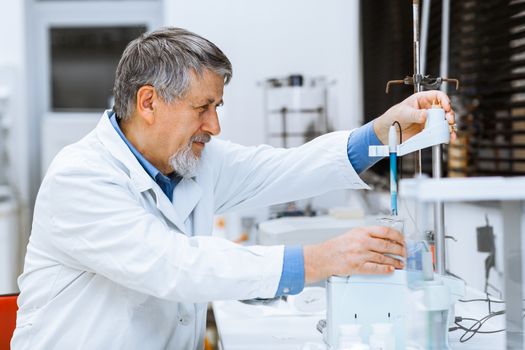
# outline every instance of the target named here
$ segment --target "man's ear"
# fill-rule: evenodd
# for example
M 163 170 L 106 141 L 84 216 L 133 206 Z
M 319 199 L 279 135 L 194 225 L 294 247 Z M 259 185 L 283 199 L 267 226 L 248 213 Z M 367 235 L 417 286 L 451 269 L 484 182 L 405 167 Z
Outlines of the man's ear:
M 148 85 L 144 85 L 139 88 L 136 95 L 136 110 L 141 118 L 149 125 L 153 124 L 155 119 L 154 106 L 154 101 L 157 97 L 156 91 L 153 86 Z

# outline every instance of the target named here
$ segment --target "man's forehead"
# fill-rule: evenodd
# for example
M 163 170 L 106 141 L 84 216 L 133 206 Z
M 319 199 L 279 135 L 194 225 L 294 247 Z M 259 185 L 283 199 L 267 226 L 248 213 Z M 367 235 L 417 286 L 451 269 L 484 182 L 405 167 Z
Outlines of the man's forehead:
M 223 77 L 216 73 L 205 69 L 201 74 L 192 73 L 190 88 L 187 95 L 187 99 L 194 104 L 204 104 L 219 103 L 222 99 L 224 84 Z

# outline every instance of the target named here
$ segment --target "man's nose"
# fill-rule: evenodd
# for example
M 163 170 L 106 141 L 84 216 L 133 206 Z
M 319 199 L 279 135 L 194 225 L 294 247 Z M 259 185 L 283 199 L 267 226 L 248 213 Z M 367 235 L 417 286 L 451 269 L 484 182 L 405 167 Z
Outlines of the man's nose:
M 212 135 L 212 136 L 216 136 L 219 135 L 221 130 L 217 111 L 213 110 L 208 113 L 208 114 L 206 119 L 202 127 L 202 130 Z

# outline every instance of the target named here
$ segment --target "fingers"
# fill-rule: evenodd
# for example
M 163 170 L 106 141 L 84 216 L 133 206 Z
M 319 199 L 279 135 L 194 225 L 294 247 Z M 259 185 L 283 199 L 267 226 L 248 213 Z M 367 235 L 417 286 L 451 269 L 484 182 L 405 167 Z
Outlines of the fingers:
M 384 239 L 389 240 L 398 244 L 405 247 L 405 240 L 403 235 L 398 231 L 392 228 L 384 226 L 371 226 L 366 228 L 369 233 L 371 237 Z
M 373 226 L 368 228 L 368 231 L 371 239 L 368 242 L 368 246 L 367 248 L 374 252 L 385 254 L 392 254 L 406 257 L 406 250 L 404 236 L 398 231 L 388 227 L 380 226 Z
M 326 271 L 322 276 L 339 275 L 368 274 L 385 274 L 392 273 L 396 268 L 401 270 L 404 266 L 402 259 L 407 256 L 404 238 L 400 232 L 390 227 L 378 226 L 372 226 L 370 227 L 356 228 L 342 235 L 327 241 L 319 246 L 324 252 L 311 259 L 308 246 L 304 248 L 305 270 L 305 278 L 309 277 L 308 261 L 315 261 L 315 264 L 326 266 L 326 269 L 316 269 Z
M 438 99 L 441 103 L 442 108 L 446 111 L 444 112 L 448 112 L 452 111 L 451 103 L 449 98 L 444 92 L 440 91 L 435 91 L 436 93 L 436 99 Z
M 371 252 L 366 262 L 360 267 L 359 272 L 361 274 L 388 274 L 392 273 L 396 269 L 400 269 L 404 268 L 404 263 L 399 260 L 382 254 L 376 253 Z
M 455 140 L 457 136 L 455 128 L 456 123 L 455 118 L 455 113 L 452 107 L 449 96 L 441 91 L 433 90 L 417 93 L 412 95 L 415 99 L 415 105 L 423 110 L 430 108 L 435 101 L 439 101 L 442 107 L 445 112 L 445 116 L 448 123 L 452 127 L 450 131 L 451 135 L 451 141 Z M 414 122 L 421 122 L 416 119 L 414 119 Z
M 367 260 L 370 262 L 383 265 L 389 265 L 394 267 L 398 269 L 402 269 L 404 266 L 404 262 L 400 260 L 393 257 L 378 253 L 372 252 L 370 252 Z
M 451 112 L 452 110 L 451 103 L 449 97 L 444 92 L 437 90 L 432 90 L 430 91 L 426 91 L 417 93 L 413 95 L 417 101 L 417 105 L 422 109 L 426 109 L 430 108 L 435 101 L 439 101 L 443 109 L 447 112 Z
M 455 112 L 453 111 L 446 113 L 445 117 L 449 125 L 454 125 L 455 123 Z
M 406 251 L 405 247 L 397 243 L 388 240 L 375 238 L 371 238 L 368 242 L 368 246 L 367 247 L 371 252 L 375 252 L 383 254 L 391 254 L 406 257 Z
M 365 262 L 359 272 L 361 274 L 389 274 L 393 272 L 394 272 L 395 268 L 393 266 L 389 265 L 384 265 L 371 262 Z
M 455 112 L 452 110 L 448 111 L 445 116 L 448 123 L 450 127 L 451 139 L 453 142 L 457 137 L 457 129 L 455 119 Z
M 412 123 L 416 123 L 420 124 L 425 122 L 426 120 L 426 109 L 413 109 L 411 112 L 410 120 Z

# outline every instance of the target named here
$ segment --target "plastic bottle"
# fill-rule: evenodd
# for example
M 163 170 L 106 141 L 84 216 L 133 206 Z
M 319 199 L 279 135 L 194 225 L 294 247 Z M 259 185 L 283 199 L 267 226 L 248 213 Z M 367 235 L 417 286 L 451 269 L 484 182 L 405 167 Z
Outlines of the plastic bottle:
M 368 350 L 370 349 L 368 345 L 363 343 L 360 335 L 361 325 L 357 324 L 343 324 L 339 326 L 339 339 L 338 350 Z
M 370 350 L 396 350 L 395 337 L 393 331 L 393 325 L 389 323 L 376 323 L 372 325 L 373 331 L 369 338 L 369 342 Z

